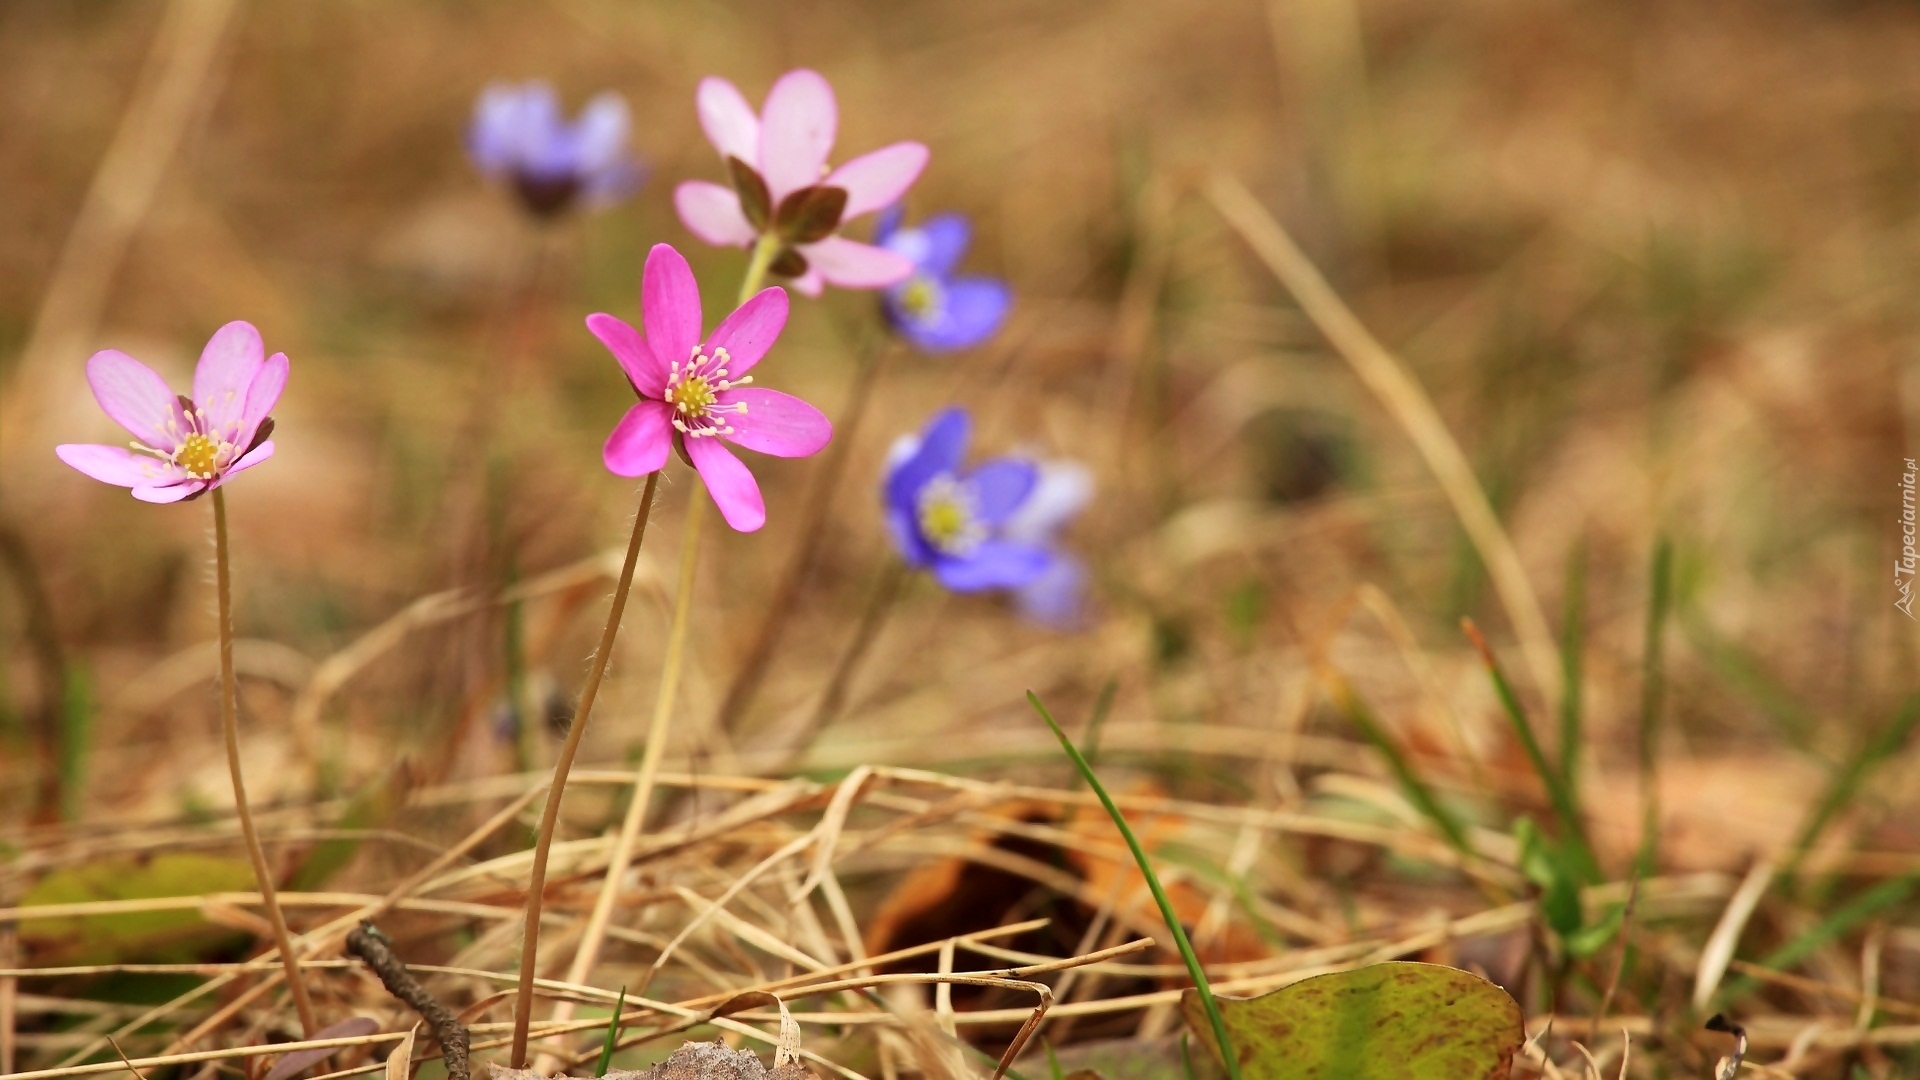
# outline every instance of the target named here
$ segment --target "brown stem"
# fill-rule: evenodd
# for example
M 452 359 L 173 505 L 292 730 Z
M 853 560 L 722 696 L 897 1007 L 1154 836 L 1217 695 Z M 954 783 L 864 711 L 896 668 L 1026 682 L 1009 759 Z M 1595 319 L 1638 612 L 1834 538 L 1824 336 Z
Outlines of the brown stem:
M 908 577 L 908 567 L 897 560 L 890 560 L 874 590 L 854 634 L 824 690 L 819 704 L 807 727 L 795 745 L 803 748 L 811 738 L 837 715 L 844 704 L 845 696 L 855 670 L 870 648 Z
M 254 824 L 246 791 L 239 749 L 237 686 L 234 669 L 230 562 L 227 517 L 223 489 L 215 487 L 212 493 L 215 527 L 216 583 L 219 655 L 221 678 L 221 710 L 226 752 L 236 803 L 237 817 L 294 1002 L 304 1034 L 310 1039 L 319 1028 L 278 898 L 272 874 Z
M 896 346 L 884 345 L 867 349 L 855 373 L 852 394 L 827 452 L 827 457 L 805 501 L 807 515 L 801 525 L 801 539 L 765 609 L 765 613 L 717 713 L 716 725 L 729 733 L 754 700 L 768 670 L 781 637 L 793 613 L 801 589 L 812 570 L 822 547 L 832 503 L 851 456 L 850 451 L 873 396 L 879 371 Z
M 524 1068 L 537 956 L 538 932 L 549 852 L 568 773 L 583 735 L 612 652 L 637 563 L 660 473 L 648 474 L 637 511 L 633 531 L 613 597 L 606 624 L 574 716 L 558 758 L 537 835 L 527 901 L 523 946 L 515 1002 L 513 1035 L 510 1059 L 512 1068 Z
M 389 992 L 415 1010 L 431 1027 L 442 1048 L 447 1080 L 470 1080 L 469 1049 L 469 1031 L 451 1010 L 428 992 L 393 951 L 390 942 L 369 921 L 363 921 L 360 926 L 349 933 L 344 944 L 347 952 L 362 959 L 375 973 Z

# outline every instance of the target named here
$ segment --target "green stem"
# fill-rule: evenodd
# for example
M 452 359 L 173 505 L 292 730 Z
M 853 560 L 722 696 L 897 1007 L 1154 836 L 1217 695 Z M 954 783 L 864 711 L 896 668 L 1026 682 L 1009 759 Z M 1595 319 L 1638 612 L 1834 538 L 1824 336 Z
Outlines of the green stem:
M 273 877 L 256 829 L 246 792 L 239 747 L 237 684 L 234 670 L 229 539 L 224 491 L 216 486 L 211 493 L 214 513 L 218 636 L 221 682 L 221 711 L 226 753 L 236 804 L 237 817 L 289 987 L 304 1034 L 311 1039 L 319 1028 L 278 898 Z
M 760 290 L 769 269 L 784 245 L 780 238 L 772 234 L 764 234 L 757 239 L 751 251 L 749 263 L 740 290 L 738 302 L 744 303 Z
M 648 474 L 636 513 L 633 530 L 603 632 L 576 710 L 559 755 L 537 835 L 528 892 L 522 952 L 515 1001 L 513 1034 L 510 1060 L 513 1068 L 524 1068 L 537 956 L 538 932 L 549 852 L 566 781 L 610 659 L 629 593 L 660 473 Z

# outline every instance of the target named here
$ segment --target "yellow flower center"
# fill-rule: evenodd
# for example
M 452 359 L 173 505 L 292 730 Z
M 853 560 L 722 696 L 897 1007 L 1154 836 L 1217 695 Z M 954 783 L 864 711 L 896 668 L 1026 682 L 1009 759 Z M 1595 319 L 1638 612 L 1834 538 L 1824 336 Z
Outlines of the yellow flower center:
M 674 409 L 673 426 L 686 438 L 734 434 L 735 428 L 724 419 L 729 414 L 747 414 L 747 405 L 743 402 L 720 404 L 717 399 L 720 394 L 752 382 L 751 376 L 729 380 L 727 349 L 717 348 L 710 357 L 697 345 L 686 363 L 674 362 L 663 397 Z
M 192 477 L 198 479 L 210 479 L 214 477 L 219 466 L 222 444 L 209 436 L 197 433 L 188 436 L 175 454 L 175 461 Z
M 954 479 L 951 475 L 941 475 L 928 482 L 917 499 L 917 520 L 922 535 L 931 546 L 947 554 L 965 555 L 985 539 L 986 530 L 979 520 L 975 497 L 970 488 Z
M 687 378 L 675 389 L 673 398 L 676 410 L 683 416 L 695 416 L 704 415 L 707 409 L 715 403 L 716 393 L 706 377 L 696 375 Z
M 916 318 L 924 318 L 934 313 L 940 301 L 940 291 L 938 285 L 928 277 L 916 276 L 903 286 L 899 295 L 899 303 L 908 313 Z

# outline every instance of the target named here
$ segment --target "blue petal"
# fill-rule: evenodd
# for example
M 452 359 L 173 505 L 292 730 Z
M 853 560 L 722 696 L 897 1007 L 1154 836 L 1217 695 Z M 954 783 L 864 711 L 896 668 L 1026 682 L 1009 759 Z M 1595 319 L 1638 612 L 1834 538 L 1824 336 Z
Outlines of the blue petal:
M 970 243 L 970 224 L 965 216 L 955 213 L 946 213 L 929 218 L 918 227 L 925 239 L 924 253 L 918 260 L 921 270 L 942 278 L 954 272 Z
M 1026 501 L 1038 482 L 1038 469 L 1032 462 L 1014 458 L 1002 458 L 984 463 L 972 471 L 966 478 L 977 499 L 977 510 L 980 520 L 987 525 L 996 526 L 1008 519 Z
M 1055 558 L 1046 548 L 998 541 L 988 541 L 979 545 L 967 557 L 944 557 L 934 566 L 934 576 L 944 587 L 956 592 L 971 592 L 995 589 L 1014 589 L 1027 585 L 1045 573 Z
M 1031 621 L 1056 629 L 1072 629 L 1082 622 L 1086 575 L 1085 567 L 1077 558 L 1063 554 L 1056 556 L 1051 565 L 1043 574 L 1017 591 L 1015 598 L 1020 613 Z
M 955 472 L 963 457 L 970 427 L 970 418 L 964 409 L 953 407 L 938 413 L 928 425 L 914 454 L 889 472 L 885 490 L 886 500 L 890 508 L 912 515 L 917 513 L 916 501 L 919 491 L 937 475 Z
M 890 507 L 885 515 L 889 533 L 902 560 L 911 567 L 921 568 L 931 565 L 938 556 L 919 534 L 913 511 L 897 507 Z
M 904 203 L 897 202 L 883 210 L 877 219 L 874 236 L 874 243 L 881 246 L 886 246 L 889 239 L 899 230 L 905 216 Z
M 898 306 L 889 294 L 889 309 L 902 333 L 919 348 L 936 353 L 955 351 L 977 345 L 989 338 L 1000 328 L 1010 307 L 1011 295 L 1007 285 L 995 279 L 980 277 L 962 277 L 944 283 L 944 303 L 941 309 L 927 317 L 915 319 Z

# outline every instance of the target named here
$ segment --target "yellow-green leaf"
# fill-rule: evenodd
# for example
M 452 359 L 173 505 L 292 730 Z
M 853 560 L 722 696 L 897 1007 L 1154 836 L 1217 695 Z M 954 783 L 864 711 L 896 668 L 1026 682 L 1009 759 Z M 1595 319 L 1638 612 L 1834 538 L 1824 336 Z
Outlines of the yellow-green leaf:
M 138 959 L 156 962 L 190 962 L 199 960 L 210 947 L 235 936 L 232 930 L 209 923 L 199 910 L 189 909 L 21 920 L 19 930 L 23 943 L 70 964 L 109 963 Z M 22 897 L 20 907 L 199 895 L 232 891 L 253 891 L 255 884 L 249 863 L 244 859 L 189 852 L 176 852 L 145 856 L 116 857 L 58 870 L 44 877 Z

